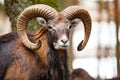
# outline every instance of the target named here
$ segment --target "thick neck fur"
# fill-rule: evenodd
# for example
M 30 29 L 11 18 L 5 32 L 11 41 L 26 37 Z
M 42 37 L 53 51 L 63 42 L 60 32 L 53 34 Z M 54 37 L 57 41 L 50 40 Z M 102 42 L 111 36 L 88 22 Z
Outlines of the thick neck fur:
M 0 80 L 20 80 L 68 80 L 68 70 L 67 65 L 66 50 L 55 50 L 52 44 L 51 43 L 50 36 L 48 35 L 46 30 L 45 27 L 41 27 L 39 31 L 34 33 L 35 34 L 29 33 L 28 32 L 28 36 L 31 41 L 35 43 L 39 39 L 40 39 L 42 44 L 40 48 L 37 50 L 32 50 L 27 48 L 23 45 L 21 41 L 18 37 L 16 32 L 5 35 L 1 37 L 0 38 L 0 57 L 1 55 L 0 62 Z
M 50 68 L 50 74 L 52 79 L 50 80 L 68 80 L 68 75 L 67 60 L 67 54 L 66 50 L 61 50 L 63 49 L 57 50 L 55 49 L 53 45 L 53 39 L 51 37 L 49 32 L 47 32 L 48 43 L 49 49 L 48 53 L 49 63 L 51 65 Z
M 37 51 L 38 56 L 40 57 L 43 63 L 47 65 L 49 70 L 48 69 L 48 74 L 47 78 L 49 75 L 50 80 L 68 80 L 69 72 L 68 73 L 67 62 L 67 54 L 66 50 L 56 50 L 53 45 L 51 36 L 49 34 L 44 27 L 40 27 L 42 28 L 34 35 L 36 35 L 34 39 L 36 40 L 39 39 L 42 41 L 42 45 L 40 49 L 38 50 Z

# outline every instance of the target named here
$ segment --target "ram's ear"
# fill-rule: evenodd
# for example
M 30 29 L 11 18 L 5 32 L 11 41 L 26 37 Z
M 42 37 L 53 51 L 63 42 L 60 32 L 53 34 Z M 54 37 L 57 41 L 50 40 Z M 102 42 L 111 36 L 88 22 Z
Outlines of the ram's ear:
M 72 20 L 71 23 L 71 27 L 76 27 L 81 21 L 81 19 L 76 18 Z
M 37 17 L 37 20 L 40 25 L 45 26 L 46 26 L 47 23 L 45 19 L 41 17 Z

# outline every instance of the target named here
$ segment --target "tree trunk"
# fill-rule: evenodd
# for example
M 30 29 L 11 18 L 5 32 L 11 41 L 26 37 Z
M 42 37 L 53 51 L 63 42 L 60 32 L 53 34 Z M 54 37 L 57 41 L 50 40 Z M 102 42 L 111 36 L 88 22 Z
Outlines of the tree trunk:
M 4 0 L 5 6 L 5 10 L 7 14 L 9 17 L 11 23 L 12 31 L 16 31 L 16 24 L 18 15 L 27 7 L 34 4 L 38 4 L 43 3 L 41 4 L 46 4 L 53 7 L 58 10 L 58 7 L 57 0 Z M 36 20 L 32 20 L 28 25 L 28 29 L 31 30 L 35 30 L 39 28 L 39 27 Z M 37 27 L 36 25 L 37 23 Z
M 9 17 L 11 24 L 11 26 L 13 31 L 16 31 L 16 24 L 18 15 L 19 15 L 24 8 L 28 7 L 31 3 L 30 1 L 24 0 L 4 0 L 5 6 L 5 10 L 7 14 Z

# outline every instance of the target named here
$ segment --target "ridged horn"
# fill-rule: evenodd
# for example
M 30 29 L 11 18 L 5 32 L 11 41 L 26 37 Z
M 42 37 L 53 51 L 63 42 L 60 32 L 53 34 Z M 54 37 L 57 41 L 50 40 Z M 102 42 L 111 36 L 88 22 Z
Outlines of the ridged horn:
M 84 49 L 84 48 L 86 45 L 89 39 L 89 38 L 91 31 L 91 24 L 92 24 L 90 15 L 89 14 L 86 10 L 80 8 L 80 6 L 71 6 L 67 8 L 62 11 L 61 13 L 63 13 L 67 19 L 72 20 L 76 18 L 77 18 L 81 19 L 84 25 L 85 32 L 83 33 L 85 33 L 84 40 L 82 40 L 78 46 L 77 50 L 79 51 L 83 49 Z
M 17 22 L 17 29 L 18 35 L 20 39 L 25 46 L 30 49 L 36 49 L 40 48 L 41 44 L 41 42 L 39 41 L 36 43 L 31 42 L 28 38 L 26 31 L 26 29 L 28 22 L 32 19 L 36 17 L 43 17 L 46 21 L 52 19 L 54 19 L 56 17 L 57 13 L 57 11 L 51 7 L 48 6 L 43 4 L 35 4 L 37 5 L 33 5 L 25 9 L 19 16 Z

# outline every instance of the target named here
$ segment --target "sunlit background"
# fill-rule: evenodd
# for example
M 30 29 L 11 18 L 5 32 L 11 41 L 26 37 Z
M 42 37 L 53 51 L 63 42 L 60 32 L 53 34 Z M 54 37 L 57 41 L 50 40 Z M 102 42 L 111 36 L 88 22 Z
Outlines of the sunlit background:
M 109 79 L 118 75 L 117 73 L 116 48 L 116 23 L 114 22 L 114 18 L 115 10 L 114 1 L 112 0 L 101 0 L 101 2 L 97 0 L 82 0 L 80 4 L 80 6 L 88 10 L 90 13 L 92 17 L 92 31 L 90 39 L 86 47 L 83 51 L 80 52 L 76 51 L 76 48 L 78 44 L 77 41 L 78 43 L 81 39 L 82 38 L 77 36 L 81 36 L 84 34 L 81 35 L 80 30 L 76 29 L 74 33 L 73 42 L 73 52 L 75 55 L 75 57 L 73 61 L 73 68 L 77 68 L 79 67 L 84 69 L 89 72 L 90 75 L 96 78 Z M 119 51 L 118 54 L 120 54 Z M 120 5 L 119 8 L 120 10 Z M 120 12 L 119 15 L 120 17 Z M 120 25 L 119 26 L 120 28 Z
M 115 9 L 114 0 L 80 0 L 80 4 L 79 5 L 83 8 L 89 11 L 91 15 L 92 19 L 92 32 L 88 43 L 86 47 L 83 51 L 79 52 L 76 50 L 77 46 L 79 43 L 79 41 L 83 39 L 83 34 L 81 34 L 81 30 L 79 29 L 75 29 L 74 35 L 73 38 L 73 51 L 75 58 L 74 56 L 73 64 L 73 68 L 82 68 L 86 70 L 89 74 L 95 78 L 108 79 L 115 77 L 118 75 L 117 69 L 117 65 L 118 65 L 120 64 L 120 62 L 117 64 L 116 53 L 120 54 L 120 52 L 116 52 L 116 23 L 114 22 L 115 16 L 114 18 L 115 13 Z M 120 6 L 118 6 L 119 8 L 119 13 L 118 18 L 120 15 Z M 120 60 L 120 56 L 119 59 Z M 120 28 L 120 25 L 119 26 Z M 120 69 L 120 66 L 119 67 Z
M 90 38 L 87 45 L 84 50 L 83 50 L 79 52 L 77 51 L 77 47 L 80 41 L 83 39 L 84 35 L 84 28 L 82 22 L 75 28 L 74 28 L 72 40 L 72 47 L 69 47 L 71 48 L 67 50 L 72 54 L 71 62 L 72 66 L 73 69 L 80 68 L 84 69 L 85 70 L 93 77 L 97 79 L 108 79 L 119 76 L 120 74 L 120 50 L 119 48 L 120 44 L 119 39 L 120 41 L 120 29 L 119 31 L 120 23 L 120 0 L 74 0 L 78 2 L 76 4 L 81 6 L 81 8 L 88 10 L 91 16 L 92 20 L 92 30 Z M 5 11 L 2 11 L 2 6 L 0 6 L 0 35 L 2 35 L 4 34 L 12 31 L 11 26 L 11 24 L 8 17 L 5 13 Z M 0 4 L 3 5 L 4 5 L 4 0 L 0 0 Z M 65 0 L 68 1 L 75 1 L 73 0 Z M 62 6 L 60 3 L 59 6 Z M 60 0 L 57 1 L 60 2 Z M 116 16 L 118 17 L 115 17 Z

